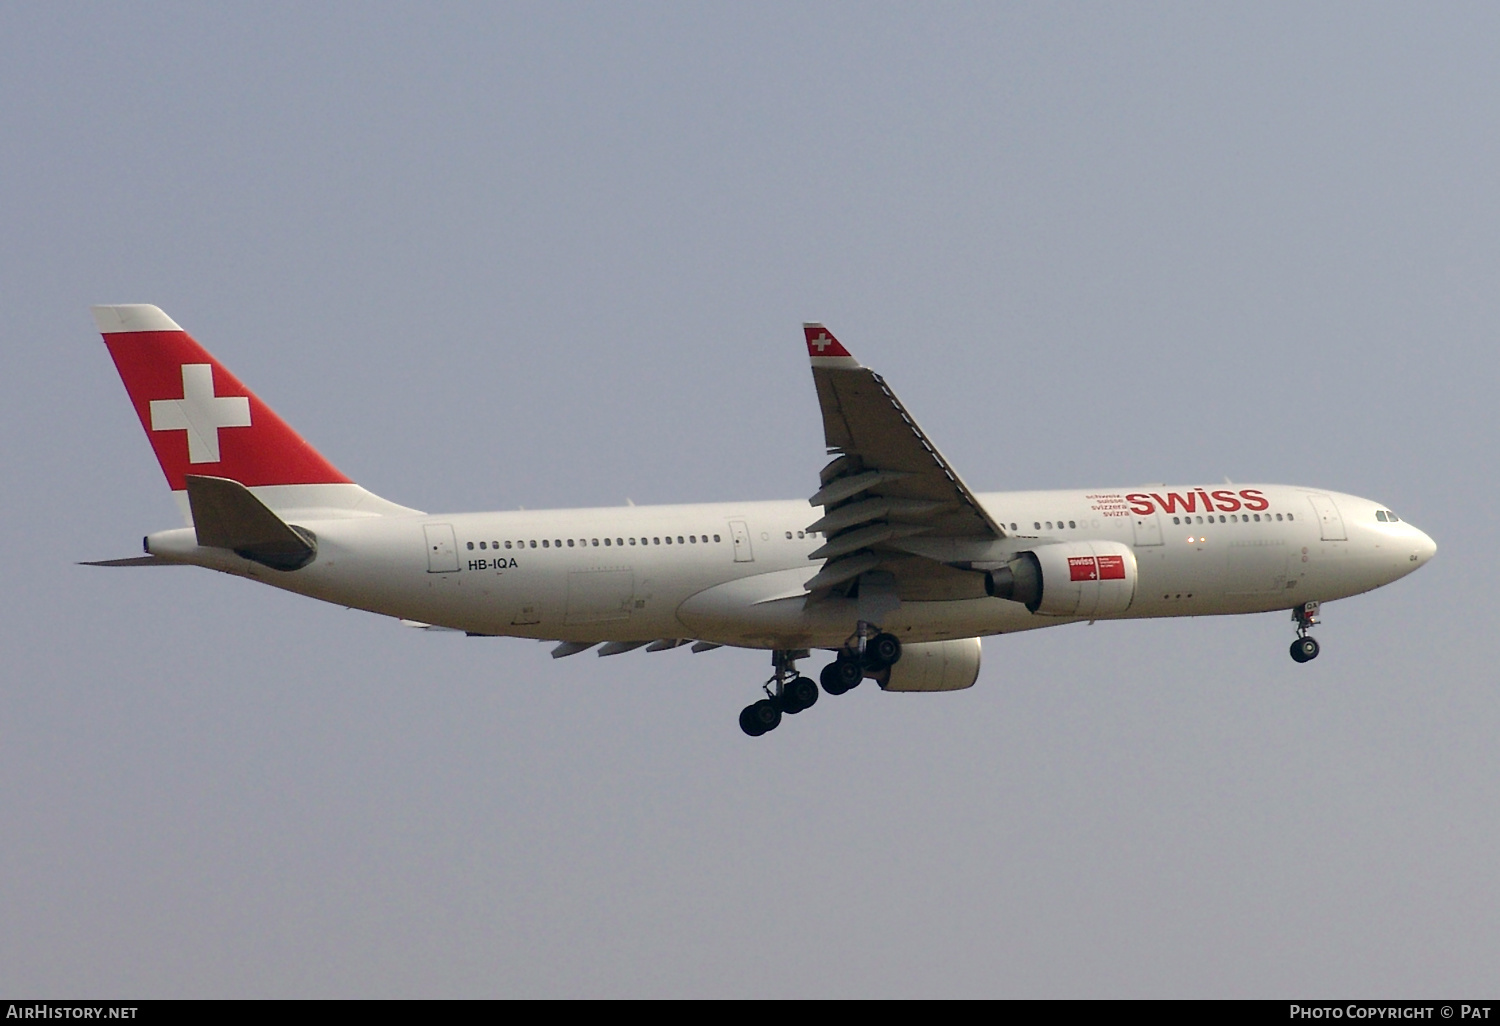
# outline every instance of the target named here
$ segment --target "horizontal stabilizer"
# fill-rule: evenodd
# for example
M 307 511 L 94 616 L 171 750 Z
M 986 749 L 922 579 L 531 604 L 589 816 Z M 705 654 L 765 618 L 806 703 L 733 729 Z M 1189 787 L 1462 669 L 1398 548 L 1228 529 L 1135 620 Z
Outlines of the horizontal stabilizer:
M 172 562 L 160 559 L 151 555 L 144 555 L 110 560 L 96 561 L 82 561 L 77 565 L 92 566 L 117 567 L 158 566 L 179 565 Z
M 281 571 L 296 570 L 308 564 L 316 554 L 315 542 L 311 534 L 293 527 L 284 522 L 243 485 L 230 479 L 204 476 L 186 475 L 186 488 L 198 542 L 202 546 L 231 549 L 242 557 Z

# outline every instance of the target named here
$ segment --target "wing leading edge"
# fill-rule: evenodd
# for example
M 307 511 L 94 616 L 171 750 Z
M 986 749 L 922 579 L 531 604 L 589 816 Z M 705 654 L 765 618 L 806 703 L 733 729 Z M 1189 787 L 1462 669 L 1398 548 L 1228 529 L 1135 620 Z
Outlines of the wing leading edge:
M 1006 540 L 1007 532 L 995 522 L 878 373 L 861 365 L 821 323 L 806 323 L 804 331 L 823 420 L 827 450 L 834 458 L 820 473 L 820 488 L 808 501 L 825 512 L 809 529 L 822 532 L 826 542 L 809 556 L 827 562 L 805 585 L 811 593 L 854 594 L 862 581 L 893 588 L 901 599 L 952 599 L 984 596 L 983 577 L 954 565 L 985 561 Z

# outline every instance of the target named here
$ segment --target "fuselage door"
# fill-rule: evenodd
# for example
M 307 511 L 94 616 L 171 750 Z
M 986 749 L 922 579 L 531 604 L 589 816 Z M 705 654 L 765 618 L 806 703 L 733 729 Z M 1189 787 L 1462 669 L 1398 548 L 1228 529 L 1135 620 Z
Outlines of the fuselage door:
M 424 530 L 427 546 L 428 573 L 456 572 L 460 569 L 458 551 L 453 527 L 448 524 L 424 524 Z
M 1163 545 L 1163 535 L 1158 513 L 1153 511 L 1144 515 L 1132 513 L 1132 521 L 1134 533 L 1134 545 L 1138 547 Z
M 1347 533 L 1341 516 L 1330 496 L 1319 494 L 1310 494 L 1309 499 L 1319 520 L 1322 540 L 1347 540 Z
M 746 522 L 737 520 L 729 522 L 730 531 L 732 536 L 735 562 L 753 562 L 754 559 L 750 535 Z

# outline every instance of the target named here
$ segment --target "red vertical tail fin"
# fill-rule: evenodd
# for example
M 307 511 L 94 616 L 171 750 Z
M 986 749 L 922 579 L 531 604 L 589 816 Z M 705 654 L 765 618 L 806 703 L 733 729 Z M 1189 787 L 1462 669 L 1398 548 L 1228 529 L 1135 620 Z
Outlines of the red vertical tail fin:
M 366 492 L 335 467 L 157 306 L 139 305 L 93 306 L 93 315 L 171 489 L 185 511 L 187 475 L 227 478 L 245 485 L 273 510 L 296 510 L 328 516 L 381 515 L 411 511 Z

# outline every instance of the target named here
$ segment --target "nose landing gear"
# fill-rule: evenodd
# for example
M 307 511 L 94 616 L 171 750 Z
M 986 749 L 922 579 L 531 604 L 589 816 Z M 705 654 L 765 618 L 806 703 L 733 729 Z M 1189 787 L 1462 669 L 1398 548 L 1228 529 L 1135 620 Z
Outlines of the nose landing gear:
M 1301 604 L 1292 610 L 1292 619 L 1297 625 L 1297 639 L 1291 644 L 1290 653 L 1293 660 L 1299 663 L 1305 663 L 1317 657 L 1320 650 L 1319 643 L 1307 633 L 1311 627 L 1321 622 L 1318 615 L 1319 603 L 1314 601 Z

